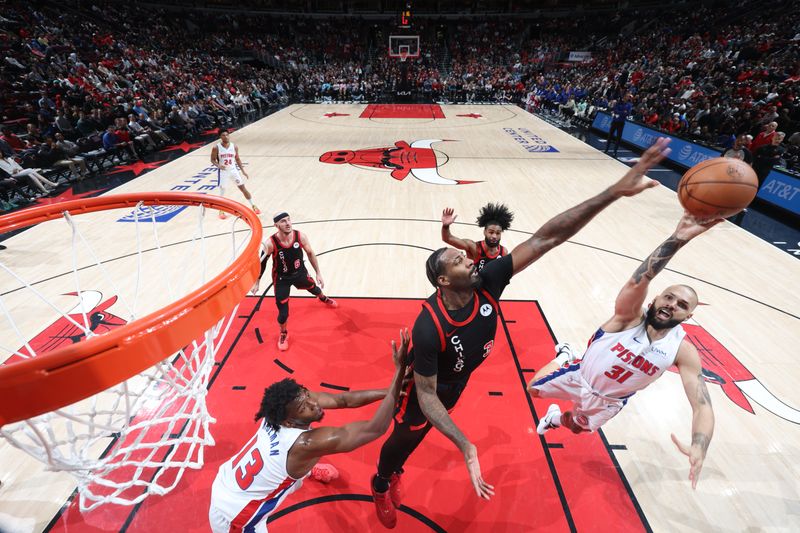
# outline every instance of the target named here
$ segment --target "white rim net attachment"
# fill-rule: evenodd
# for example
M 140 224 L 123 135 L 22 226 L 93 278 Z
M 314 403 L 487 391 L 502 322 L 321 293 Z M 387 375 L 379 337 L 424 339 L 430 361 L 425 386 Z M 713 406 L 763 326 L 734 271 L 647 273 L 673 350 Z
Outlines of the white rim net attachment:
M 216 211 L 197 205 L 138 205 L 132 210 L 111 209 L 74 217 L 66 211 L 61 219 L 42 223 L 25 233 L 41 231 L 55 243 L 45 271 L 30 262 L 14 261 L 14 254 L 4 253 L 0 260 L 0 360 L 3 366 L 39 356 L 67 344 L 78 343 L 129 324 L 195 291 L 236 260 L 253 237 L 253 231 L 236 216 L 226 222 L 216 220 Z M 208 425 L 215 421 L 206 408 L 207 388 L 220 347 L 236 315 L 237 306 L 183 347 L 163 354 L 162 360 L 146 370 L 106 390 L 60 409 L 0 427 L 0 436 L 45 464 L 48 470 L 69 472 L 77 479 L 81 512 L 109 503 L 132 506 L 152 494 L 163 495 L 176 487 L 186 469 L 202 467 L 204 446 L 215 444 Z M 114 235 L 114 256 L 102 250 L 109 248 L 109 234 Z M 47 317 L 33 324 L 30 316 Z

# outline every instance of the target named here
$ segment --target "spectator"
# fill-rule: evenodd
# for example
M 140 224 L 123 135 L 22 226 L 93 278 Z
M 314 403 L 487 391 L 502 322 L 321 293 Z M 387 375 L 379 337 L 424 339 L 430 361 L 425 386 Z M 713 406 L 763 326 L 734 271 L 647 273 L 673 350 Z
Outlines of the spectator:
M 747 147 L 748 141 L 746 134 L 739 134 L 736 138 L 733 146 L 724 152 L 723 157 L 739 159 L 751 165 L 753 162 L 753 155 Z
M 781 144 L 785 136 L 784 132 L 776 132 L 773 136 L 770 144 L 761 147 L 754 151 L 753 167 L 759 179 L 759 188 L 773 167 L 781 162 L 781 159 L 786 150 Z
M 751 144 L 750 148 L 754 153 L 757 152 L 760 147 L 770 145 L 775 136 L 778 125 L 777 122 L 769 122 L 764 126 L 763 131 L 759 132 Z
M 52 182 L 40 174 L 39 175 L 38 169 L 24 168 L 12 157 L 7 157 L 0 160 L 0 170 L 6 173 L 17 182 L 25 181 L 44 195 L 48 194 L 51 190 L 46 187 L 47 184 L 52 188 L 56 188 L 58 184 Z

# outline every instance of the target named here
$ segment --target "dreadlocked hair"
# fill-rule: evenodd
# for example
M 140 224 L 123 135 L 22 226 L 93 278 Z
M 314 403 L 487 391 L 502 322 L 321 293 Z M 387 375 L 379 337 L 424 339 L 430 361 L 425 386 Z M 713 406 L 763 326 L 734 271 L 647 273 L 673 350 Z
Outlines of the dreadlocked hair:
M 514 213 L 510 212 L 507 206 L 499 203 L 497 204 L 489 203 L 480 210 L 477 222 L 480 227 L 485 227 L 491 224 L 496 224 L 504 231 L 509 229 L 514 217 Z
M 282 380 L 274 383 L 265 389 L 259 410 L 255 417 L 256 422 L 264 417 L 267 426 L 274 431 L 278 431 L 279 427 L 287 419 L 287 406 L 298 397 L 303 389 L 296 381 L 290 378 L 286 378 Z
M 438 277 L 441 275 L 443 267 L 441 259 L 442 255 L 447 250 L 446 246 L 433 252 L 426 261 L 426 274 L 429 281 L 434 287 L 438 288 Z

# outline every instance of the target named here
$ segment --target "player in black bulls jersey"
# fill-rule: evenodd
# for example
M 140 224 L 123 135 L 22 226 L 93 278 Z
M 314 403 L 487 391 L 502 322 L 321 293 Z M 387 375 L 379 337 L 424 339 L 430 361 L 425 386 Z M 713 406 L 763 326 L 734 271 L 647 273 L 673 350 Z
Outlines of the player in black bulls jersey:
M 491 353 L 497 327 L 498 301 L 511 277 L 527 267 L 551 249 L 573 236 L 596 215 L 619 198 L 634 195 L 659 184 L 643 174 L 668 154 L 668 139 L 661 138 L 643 154 L 638 163 L 618 181 L 600 194 L 556 216 L 543 225 L 533 236 L 513 249 L 511 253 L 490 262 L 482 271 L 478 272 L 474 261 L 454 248 L 442 248 L 431 254 L 426 263 L 426 275 L 437 291 L 425 301 L 412 330 L 412 346 L 409 356 L 413 377 L 406 385 L 405 394 L 397 406 L 393 431 L 381 449 L 377 474 L 372 478 L 371 487 L 378 517 L 384 526 L 392 529 L 396 524 L 396 509 L 401 503 L 400 481 L 403 464 L 433 426 L 452 441 L 463 454 L 472 484 L 478 496 L 488 499 L 494 494 L 494 488 L 482 479 L 476 448 L 454 423 L 449 414 L 467 385 L 470 376 Z
M 339 307 L 336 301 L 321 293 L 324 283 L 316 256 L 306 236 L 297 230 L 293 230 L 289 213 L 281 212 L 274 215 L 274 225 L 279 230 L 265 242 L 265 248 L 261 263 L 261 277 L 265 272 L 267 262 L 271 255 L 273 261 L 272 276 L 280 328 L 278 348 L 283 351 L 288 350 L 288 335 L 287 322 L 289 314 L 289 298 L 291 285 L 308 291 L 317 297 L 320 301 L 333 308 Z M 316 281 L 309 275 L 304 263 L 303 250 L 308 254 L 308 258 L 316 274 Z M 258 292 L 258 281 L 251 292 Z
M 479 272 L 491 261 L 499 257 L 508 255 L 508 250 L 500 244 L 502 233 L 510 228 L 514 216 L 505 205 L 489 203 L 481 209 L 477 220 L 478 226 L 484 228 L 484 240 L 476 242 L 468 239 L 463 239 L 453 236 L 450 231 L 450 227 L 457 217 L 452 208 L 447 208 L 443 211 L 441 235 L 444 242 L 458 249 L 464 250 L 468 258 L 474 261 Z

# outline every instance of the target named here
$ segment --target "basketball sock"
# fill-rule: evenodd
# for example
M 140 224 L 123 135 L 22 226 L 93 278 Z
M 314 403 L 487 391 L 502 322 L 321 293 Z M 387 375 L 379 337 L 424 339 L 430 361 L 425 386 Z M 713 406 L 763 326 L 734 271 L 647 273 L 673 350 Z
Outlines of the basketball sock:
M 326 295 L 322 294 L 321 293 L 318 297 L 319 300 L 323 302 L 323 303 L 328 301 L 329 299 Z
M 384 478 L 376 474 L 372 480 L 372 486 L 375 491 L 381 493 L 388 491 L 390 482 L 389 479 Z

